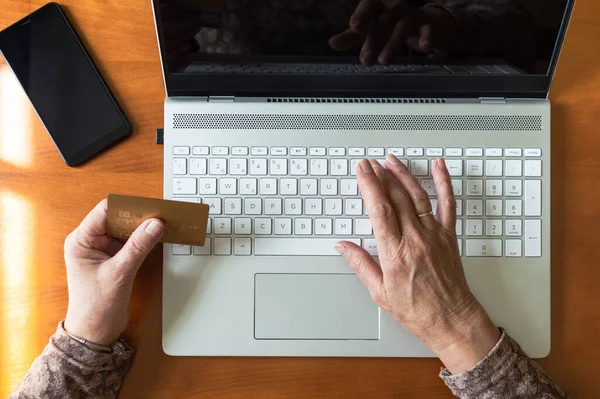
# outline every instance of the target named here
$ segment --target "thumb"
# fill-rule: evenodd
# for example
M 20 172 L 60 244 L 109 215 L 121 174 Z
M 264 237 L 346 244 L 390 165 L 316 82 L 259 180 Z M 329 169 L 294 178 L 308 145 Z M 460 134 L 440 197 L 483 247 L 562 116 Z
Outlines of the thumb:
M 115 255 L 114 259 L 119 268 L 123 268 L 126 273 L 131 273 L 135 274 L 146 258 L 163 236 L 165 229 L 164 223 L 158 219 L 149 219 L 142 223 L 131 236 L 121 250 Z
M 374 298 L 378 296 L 383 283 L 383 273 L 381 268 L 369 253 L 364 249 L 351 242 L 343 241 L 337 244 L 335 248 L 344 258 L 355 272 L 359 278 L 369 291 Z

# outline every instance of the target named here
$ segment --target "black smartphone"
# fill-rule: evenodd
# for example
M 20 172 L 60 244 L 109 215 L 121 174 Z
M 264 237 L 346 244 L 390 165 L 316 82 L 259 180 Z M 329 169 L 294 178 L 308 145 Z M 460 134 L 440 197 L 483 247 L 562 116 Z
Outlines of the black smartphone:
M 70 166 L 78 165 L 127 136 L 131 133 L 131 126 L 115 99 L 106 85 L 61 8 L 57 3 L 49 3 L 0 33 L 0 51 L 17 77 L 64 160 Z

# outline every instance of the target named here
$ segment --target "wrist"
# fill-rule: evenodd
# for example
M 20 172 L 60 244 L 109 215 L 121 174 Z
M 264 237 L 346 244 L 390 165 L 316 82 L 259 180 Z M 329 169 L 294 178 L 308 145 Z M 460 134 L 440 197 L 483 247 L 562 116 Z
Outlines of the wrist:
M 111 346 L 118 341 L 118 340 L 122 332 L 110 331 L 105 327 L 94 322 L 92 318 L 82 319 L 71 317 L 68 312 L 63 325 L 65 330 L 78 337 L 95 344 L 103 346 Z

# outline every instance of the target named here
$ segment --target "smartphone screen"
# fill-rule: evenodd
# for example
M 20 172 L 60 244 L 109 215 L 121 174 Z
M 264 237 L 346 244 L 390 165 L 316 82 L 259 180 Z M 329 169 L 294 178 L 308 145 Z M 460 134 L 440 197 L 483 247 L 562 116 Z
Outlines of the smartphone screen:
M 0 33 L 0 51 L 16 75 L 66 163 L 71 166 L 77 165 L 129 134 L 131 129 L 127 120 L 105 84 L 59 6 L 54 3 L 50 3 Z

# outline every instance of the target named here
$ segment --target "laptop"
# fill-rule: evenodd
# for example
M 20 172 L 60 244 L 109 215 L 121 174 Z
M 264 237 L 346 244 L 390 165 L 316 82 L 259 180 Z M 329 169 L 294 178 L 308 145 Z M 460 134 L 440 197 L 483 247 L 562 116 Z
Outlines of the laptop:
M 405 163 L 430 195 L 434 210 L 438 204 L 431 174 L 432 160 L 444 156 L 448 163 L 457 200 L 457 241 L 470 287 L 497 325 L 505 328 L 533 358 L 548 356 L 551 341 L 550 244 L 551 121 L 548 94 L 573 6 L 572 0 L 507 2 L 506 9 L 494 9 L 493 24 L 474 23 L 465 10 L 454 10 L 423 2 L 412 10 L 419 15 L 434 12 L 446 23 L 432 23 L 427 44 L 418 38 L 420 28 L 400 41 L 384 35 L 383 42 L 347 30 L 358 0 L 343 0 L 334 2 L 251 0 L 153 0 L 153 5 L 167 94 L 164 116 L 164 198 L 210 205 L 206 246 L 164 245 L 162 345 L 166 354 L 180 356 L 296 356 L 429 357 L 435 354 L 373 303 L 366 289 L 333 247 L 340 239 L 355 242 L 377 258 L 377 245 L 356 181 L 356 165 L 364 158 L 383 160 L 392 153 Z M 391 49 L 384 64 L 378 63 L 377 52 L 387 47 Z M 375 18 L 369 25 L 370 32 L 382 32 Z M 376 57 L 364 57 L 366 40 Z M 345 44 L 336 42 L 346 31 Z

